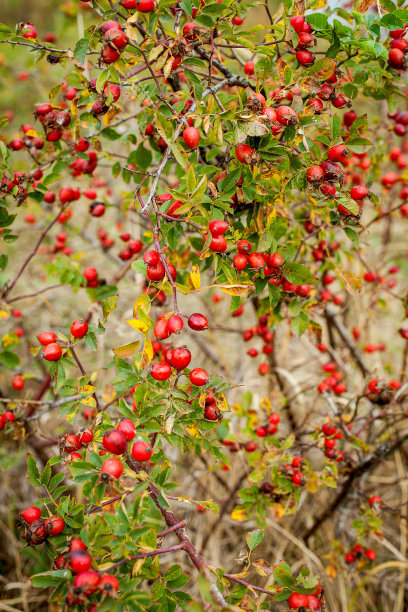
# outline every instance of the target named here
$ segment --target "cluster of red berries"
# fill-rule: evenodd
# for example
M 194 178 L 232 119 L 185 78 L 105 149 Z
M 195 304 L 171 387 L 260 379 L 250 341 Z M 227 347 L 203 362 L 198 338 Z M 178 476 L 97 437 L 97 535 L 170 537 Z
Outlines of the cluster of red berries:
M 257 427 L 255 432 L 258 437 L 265 437 L 269 435 L 274 435 L 277 431 L 280 420 L 280 415 L 275 412 L 268 415 L 268 423 L 265 425 Z
M 404 37 L 406 33 L 406 23 L 404 28 L 399 28 L 393 31 L 390 31 L 390 35 L 392 39 L 390 45 L 390 49 L 388 55 L 388 65 L 393 68 L 399 70 L 405 70 L 407 67 L 406 58 L 406 54 L 408 51 L 408 41 Z
M 369 561 L 374 561 L 377 556 L 375 550 L 371 549 L 364 549 L 363 545 L 358 544 L 352 548 L 352 550 L 346 553 L 344 558 L 347 564 L 353 564 L 358 560 L 364 557 Z
M 335 448 L 337 440 L 341 439 L 343 436 L 343 430 L 336 428 L 332 423 L 328 422 L 323 424 L 321 431 L 325 439 L 324 443 L 325 449 L 325 456 L 330 459 L 334 459 L 338 462 L 340 462 L 344 459 L 344 455 L 342 451 Z
M 331 389 L 338 395 L 342 394 L 347 390 L 345 384 L 341 382 L 343 378 L 343 374 L 337 370 L 337 365 L 334 361 L 330 361 L 322 365 L 322 369 L 328 376 L 317 387 L 319 393 L 323 393 L 328 391 Z
M 146 251 L 143 259 L 147 266 L 146 271 L 146 275 L 148 279 L 153 282 L 157 282 L 163 279 L 166 273 L 165 267 L 161 259 L 159 252 L 153 249 Z M 168 270 L 173 280 L 176 281 L 177 277 L 177 272 L 175 267 L 166 261 Z
M 290 596 L 288 600 L 288 604 L 290 609 L 319 610 L 322 608 L 322 603 L 318 597 L 322 590 L 320 584 L 315 593 L 311 595 L 307 595 L 299 593 L 293 592 Z
M 59 439 L 59 447 L 61 453 L 70 453 L 70 460 L 78 459 L 82 459 L 82 457 L 78 452 L 83 446 L 92 442 L 93 440 L 93 432 L 89 429 L 81 428 L 77 434 L 66 434 Z
M 131 239 L 131 235 L 127 232 L 123 232 L 120 236 L 120 240 L 126 244 L 126 247 L 120 251 L 119 256 L 123 261 L 129 260 L 135 255 L 141 252 L 143 248 L 143 243 L 139 240 Z
M 71 588 L 67 596 L 67 604 L 71 606 L 83 604 L 88 601 L 89 596 L 96 592 L 102 593 L 105 596 L 115 596 L 119 588 L 119 583 L 115 576 L 111 574 L 101 574 L 91 568 L 93 561 L 92 557 L 87 550 L 86 544 L 80 538 L 72 538 L 67 544 L 66 551 L 56 561 L 54 566 L 58 569 L 64 569 L 69 568 L 75 575 Z
M 100 282 L 97 270 L 93 267 L 87 267 L 83 270 L 82 274 L 86 282 L 86 287 L 90 288 L 94 288 L 99 286 Z
M 127 442 L 131 440 L 135 437 L 136 433 L 133 422 L 129 419 L 125 419 L 120 421 L 116 429 L 106 431 L 103 437 L 102 444 L 107 451 L 115 455 L 121 455 L 125 453 L 127 449 Z M 153 454 L 153 450 L 150 444 L 143 440 L 139 440 L 133 443 L 131 452 L 134 460 L 140 462 L 144 462 L 150 459 Z M 106 473 L 116 478 L 118 477 L 117 472 L 117 465 L 114 469 L 112 462 L 109 464 L 105 461 L 101 469 L 102 473 Z M 115 469 L 114 473 L 111 472 Z
M 6 410 L 5 412 L 0 415 L 0 430 L 7 427 L 7 426 L 15 421 L 15 415 L 12 411 Z
M 51 516 L 47 519 L 41 518 L 41 510 L 34 506 L 27 508 L 21 512 L 21 518 L 24 531 L 23 537 L 27 543 L 33 546 L 43 543 L 48 537 L 61 534 L 65 527 L 65 522 L 63 518 L 58 516 Z
M 106 64 L 111 64 L 118 60 L 122 51 L 128 43 L 128 38 L 125 32 L 122 31 L 122 27 L 117 21 L 109 20 L 99 26 L 99 32 L 101 33 L 103 40 L 103 47 L 101 53 L 101 61 Z M 95 113 L 95 109 L 93 107 L 94 114 L 101 114 L 104 105 L 103 99 L 100 99 L 98 105 L 100 107 L 101 111 Z
M 290 478 L 293 486 L 297 487 L 302 486 L 306 483 L 306 477 L 302 471 L 302 467 L 306 464 L 301 456 L 297 456 L 292 459 L 292 464 L 285 464 L 283 470 L 286 476 Z
M 316 44 L 315 38 L 311 33 L 312 29 L 309 23 L 305 21 L 304 17 L 300 15 L 291 17 L 290 24 L 297 34 L 298 42 L 296 46 L 296 58 L 299 63 L 300 64 L 307 67 L 313 65 L 315 59 L 309 48 Z

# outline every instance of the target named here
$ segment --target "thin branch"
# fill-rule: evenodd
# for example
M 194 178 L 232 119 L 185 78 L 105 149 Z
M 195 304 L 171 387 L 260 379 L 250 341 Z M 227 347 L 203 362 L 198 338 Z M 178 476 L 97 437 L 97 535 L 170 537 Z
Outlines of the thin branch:
M 2 297 L 4 298 L 8 295 L 15 285 L 29 263 L 36 254 L 39 248 L 46 236 L 50 230 L 57 222 L 60 215 L 63 211 L 66 205 L 61 206 L 58 211 L 58 212 L 51 221 L 42 232 L 33 250 L 25 260 L 21 266 L 13 280 L 6 286 L 2 293 Z

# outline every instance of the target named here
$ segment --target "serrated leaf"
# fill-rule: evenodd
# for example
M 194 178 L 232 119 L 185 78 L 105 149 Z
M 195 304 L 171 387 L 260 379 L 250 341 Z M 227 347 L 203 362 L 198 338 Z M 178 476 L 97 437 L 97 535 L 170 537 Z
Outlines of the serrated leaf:
M 282 271 L 285 278 L 290 282 L 296 285 L 300 285 L 312 283 L 315 279 L 307 267 L 302 264 L 295 262 L 286 262 L 283 267 Z
M 40 473 L 37 466 L 35 459 L 29 452 L 26 456 L 27 464 L 27 477 L 29 481 L 34 487 L 41 486 Z
M 255 530 L 250 532 L 246 534 L 246 540 L 249 550 L 251 551 L 255 548 L 262 542 L 264 534 L 264 530 L 262 529 L 257 529 Z
M 116 308 L 118 298 L 118 294 L 111 296 L 105 300 L 101 303 L 103 315 L 103 322 L 105 323 L 108 317 Z

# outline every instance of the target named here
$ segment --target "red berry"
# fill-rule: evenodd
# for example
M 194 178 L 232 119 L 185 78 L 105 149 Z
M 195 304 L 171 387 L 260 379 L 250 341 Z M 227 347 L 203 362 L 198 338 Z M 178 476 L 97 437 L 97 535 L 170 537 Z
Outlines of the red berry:
M 119 587 L 119 583 L 116 577 L 110 574 L 105 574 L 105 575 L 101 577 L 98 587 L 98 589 L 104 592 L 109 594 L 113 591 L 118 591 Z
M 80 573 L 76 575 L 73 582 L 74 592 L 76 594 L 82 594 L 86 596 L 90 595 L 95 591 L 99 584 L 100 580 L 100 575 L 95 571 L 89 570 Z
M 135 8 L 140 12 L 145 13 L 151 12 L 154 10 L 155 6 L 154 0 L 136 0 L 136 4 Z
M 115 429 L 109 431 L 104 434 L 102 442 L 105 449 L 113 454 L 119 455 L 124 453 L 126 449 L 127 443 L 126 438 L 123 432 Z
M 277 119 L 284 126 L 297 124 L 298 121 L 296 112 L 290 107 L 285 105 L 282 105 L 276 109 Z
M 255 71 L 255 63 L 252 61 L 248 61 L 244 66 L 244 72 L 248 75 L 253 75 Z
M 165 275 L 165 270 L 164 266 L 160 260 L 157 264 L 152 265 L 148 265 L 146 274 L 149 279 L 154 282 L 159 281 L 163 279 Z
M 299 63 L 304 66 L 312 66 L 314 62 L 314 57 L 312 53 L 307 49 L 300 48 L 296 50 L 296 58 Z
M 236 270 L 240 271 L 246 268 L 246 267 L 248 263 L 248 257 L 243 253 L 238 253 L 234 255 L 233 260 L 233 264 Z
M 48 361 L 56 361 L 60 359 L 62 354 L 62 349 L 60 345 L 54 342 L 53 343 L 49 343 L 45 348 L 42 354 L 44 358 Z
M 306 595 L 296 593 L 292 593 L 289 598 L 288 601 L 289 608 L 293 609 L 297 609 L 302 607 L 306 607 L 308 602 L 308 596 Z
M 23 379 L 22 377 L 18 375 L 14 375 L 12 381 L 12 385 L 15 390 L 21 390 L 23 389 L 25 384 Z
M 70 559 L 69 561 L 70 567 L 73 572 L 78 574 L 78 573 L 86 571 L 89 569 L 92 563 L 92 558 L 90 554 L 84 550 L 74 550 L 70 555 Z
M 119 422 L 116 429 L 124 434 L 125 437 L 127 441 L 131 440 L 135 437 L 136 433 L 136 429 L 135 425 L 131 419 L 127 418 L 120 420 Z
M 169 364 L 165 362 L 160 362 L 154 364 L 151 369 L 151 374 L 154 379 L 159 381 L 163 381 L 168 379 L 171 375 L 171 368 Z
M 85 551 L 87 550 L 87 546 L 85 544 L 81 539 L 77 538 L 73 538 L 70 543 L 69 549 L 69 553 L 77 550 L 81 550 Z
M 88 281 L 91 282 L 96 280 L 98 275 L 97 272 L 97 270 L 93 267 L 88 267 L 84 269 L 83 274 L 84 278 Z
M 156 338 L 163 339 L 167 339 L 170 335 L 171 333 L 169 329 L 169 321 L 166 319 L 161 319 L 155 324 L 154 329 L 154 334 Z
M 194 368 L 190 373 L 190 374 L 189 378 L 191 383 L 196 386 L 202 386 L 206 384 L 208 380 L 209 376 L 207 372 L 204 369 L 200 368 Z
M 132 449 L 132 455 L 135 460 L 139 462 L 143 462 L 149 460 L 153 454 L 153 450 L 149 443 L 141 440 L 134 443 Z
M 70 330 L 73 337 L 77 339 L 81 339 L 82 338 L 87 334 L 88 330 L 88 324 L 86 321 L 82 320 L 76 320 L 72 325 Z
M 237 246 L 238 252 L 241 253 L 246 254 L 250 252 L 252 247 L 251 243 L 247 240 L 243 239 L 239 241 L 238 240 Z
M 208 328 L 208 322 L 207 318 L 203 315 L 199 313 L 194 313 L 189 317 L 188 322 L 188 326 L 192 329 L 196 331 L 200 331 L 204 330 Z
M 190 148 L 195 148 L 199 145 L 200 139 L 200 135 L 199 130 L 195 127 L 188 127 L 184 129 L 183 134 L 183 138 L 186 145 Z
M 240 144 L 235 148 L 235 153 L 238 160 L 242 163 L 250 165 L 256 161 L 258 156 L 255 150 L 249 145 L 244 144 Z
M 222 220 L 215 220 L 210 222 L 209 226 L 209 230 L 212 235 L 217 235 L 224 234 L 228 228 L 228 223 Z
M 115 457 L 107 458 L 103 463 L 101 467 L 101 474 L 107 474 L 113 478 L 118 479 L 123 472 L 123 465 L 121 461 Z
M 171 365 L 178 371 L 182 370 L 188 366 L 191 360 L 191 354 L 189 350 L 184 347 L 177 347 L 172 351 Z
M 41 515 L 41 511 L 39 508 L 35 507 L 29 507 L 20 513 L 26 522 L 30 524 L 40 519 Z
M 159 263 L 160 259 L 160 254 L 155 250 L 150 250 L 145 253 L 145 254 L 143 259 L 146 264 L 151 265 L 155 265 Z
M 183 319 L 177 314 L 173 314 L 168 320 L 168 329 L 171 334 L 175 333 L 179 333 L 183 328 L 184 322 L 183 324 Z
M 55 516 L 46 520 L 44 524 L 46 532 L 50 535 L 58 535 L 64 530 L 65 526 L 65 522 L 63 518 L 56 516 Z

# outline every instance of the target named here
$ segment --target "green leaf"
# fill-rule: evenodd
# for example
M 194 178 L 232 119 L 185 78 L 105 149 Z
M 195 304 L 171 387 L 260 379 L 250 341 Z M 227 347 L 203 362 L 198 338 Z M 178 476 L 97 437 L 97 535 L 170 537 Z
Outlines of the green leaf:
M 246 540 L 249 550 L 251 551 L 255 548 L 262 542 L 264 534 L 264 530 L 262 529 L 257 529 L 255 530 L 250 532 L 246 534 Z
M 137 149 L 131 152 L 128 158 L 128 164 L 135 164 L 143 170 L 148 169 L 152 162 L 152 152 L 144 147 L 142 143 L 140 143 Z
M 80 63 L 84 63 L 85 58 L 88 51 L 89 46 L 89 42 L 86 38 L 82 38 L 77 41 L 77 42 L 74 49 L 74 56 Z
M 51 476 L 51 466 L 47 463 L 41 475 L 41 483 L 45 486 L 47 486 L 50 480 Z
M 274 309 L 275 307 L 278 303 L 280 299 L 280 292 L 278 288 L 275 285 L 268 283 L 269 303 L 271 309 Z
M 71 571 L 67 569 L 62 570 L 55 570 L 46 572 L 32 576 L 31 580 L 34 587 L 41 588 L 52 586 L 56 586 L 63 582 L 72 577 Z
M 291 321 L 291 326 L 296 335 L 300 336 L 305 332 L 308 327 L 309 323 L 309 319 L 305 313 L 304 312 L 300 312 L 298 316 L 294 317 Z
M 103 315 L 103 322 L 105 323 L 108 317 L 116 308 L 117 302 L 119 295 L 117 294 L 109 297 L 101 303 Z
M 135 260 L 131 265 L 132 270 L 133 270 L 137 273 L 145 276 L 146 274 L 146 265 L 143 260 Z
M 35 487 L 41 486 L 40 473 L 37 466 L 35 459 L 29 452 L 26 456 L 27 462 L 27 477 L 31 485 Z
M 194 189 L 196 185 L 196 180 L 195 178 L 193 165 L 190 165 L 186 175 L 186 184 L 188 193 L 192 194 L 191 193 Z
M 267 251 L 271 247 L 273 240 L 273 235 L 271 231 L 267 231 L 262 232 L 259 239 L 257 247 L 257 251 L 262 253 L 263 252 Z
M 286 262 L 283 267 L 283 276 L 290 282 L 296 285 L 301 285 L 311 283 L 315 280 L 313 276 L 307 267 L 302 264 L 295 262 Z
M 324 30 L 329 28 L 330 26 L 328 23 L 328 18 L 325 14 L 321 13 L 313 13 L 315 14 L 307 15 L 306 17 L 306 21 L 311 25 L 314 30 Z
M 345 233 L 355 246 L 358 246 L 359 244 L 359 236 L 355 230 L 349 227 L 345 227 L 343 228 Z
M 341 121 L 339 116 L 337 115 L 333 115 L 331 119 L 331 136 L 333 141 L 334 141 L 340 136 L 341 132 Z
M 6 367 L 10 369 L 12 369 L 19 365 L 20 361 L 19 357 L 14 353 L 10 351 L 2 351 L 0 354 L 0 363 L 1 363 Z
M 380 21 L 380 25 L 387 28 L 391 30 L 402 28 L 404 28 L 404 22 L 398 15 L 392 14 L 387 14 L 382 17 Z
M 338 198 L 337 202 L 347 209 L 351 215 L 358 215 L 359 211 L 359 207 L 356 201 L 348 197 L 344 196 Z

